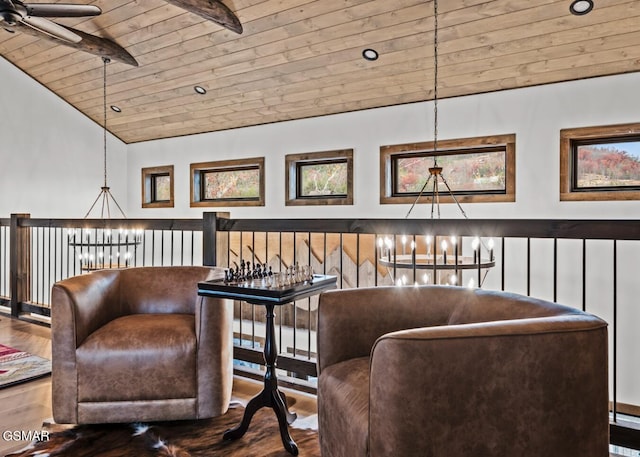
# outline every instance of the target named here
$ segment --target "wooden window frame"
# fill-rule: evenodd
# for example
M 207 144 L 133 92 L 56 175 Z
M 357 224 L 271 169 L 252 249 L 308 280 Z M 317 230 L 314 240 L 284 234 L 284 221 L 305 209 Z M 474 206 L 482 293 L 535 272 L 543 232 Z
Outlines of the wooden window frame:
M 316 152 L 297 154 L 290 154 L 285 156 L 285 187 L 286 191 L 285 202 L 286 206 L 340 205 L 353 205 L 353 149 L 343 149 L 330 151 Z M 319 196 L 300 196 L 300 181 L 299 171 L 301 166 L 315 163 L 320 164 L 336 163 L 337 162 L 346 162 L 347 166 L 347 193 L 343 195 Z
M 505 153 L 505 191 L 498 193 L 490 190 L 486 193 L 478 192 L 471 194 L 454 194 L 459 203 L 504 202 L 516 202 L 515 172 L 516 168 L 515 145 L 516 134 L 507 134 L 505 135 L 497 135 L 438 141 L 438 156 L 450 153 L 454 154 L 477 153 L 496 147 L 504 147 Z M 409 154 L 423 152 L 425 157 L 433 157 L 434 141 L 380 146 L 380 204 L 413 204 L 416 200 L 416 196 L 410 195 L 394 195 L 393 170 L 392 164 L 394 157 Z M 439 203 L 455 203 L 449 192 L 441 191 L 439 195 Z M 418 203 L 431 203 L 432 199 L 431 192 L 426 192 L 418 199 Z M 446 179 L 446 169 L 442 172 Z
M 142 168 L 141 175 L 142 188 L 141 190 L 142 208 L 174 208 L 174 165 L 168 165 L 166 166 L 162 166 Z M 155 200 L 154 179 L 159 176 L 169 176 L 170 182 L 170 200 Z
M 190 164 L 190 207 L 236 207 L 259 206 L 265 206 L 265 161 L 264 157 L 195 163 Z M 201 197 L 203 192 L 201 188 L 202 176 L 208 172 L 241 170 L 250 168 L 257 168 L 259 176 L 259 196 L 252 198 L 225 198 L 205 200 Z
M 601 190 L 593 189 L 576 189 L 574 185 L 575 168 L 576 164 L 573 151 L 575 143 L 586 140 L 597 143 L 599 139 L 605 142 L 617 139 L 623 140 L 629 138 L 640 136 L 640 123 L 631 123 L 629 124 L 618 124 L 614 125 L 564 129 L 560 130 L 560 201 L 595 201 L 640 200 L 640 191 L 622 187 L 615 189 L 608 187 Z

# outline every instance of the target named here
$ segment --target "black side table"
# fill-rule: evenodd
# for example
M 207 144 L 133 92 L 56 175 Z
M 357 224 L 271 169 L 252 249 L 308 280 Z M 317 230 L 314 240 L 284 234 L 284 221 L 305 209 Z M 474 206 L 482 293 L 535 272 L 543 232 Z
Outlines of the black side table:
M 243 418 L 240 424 L 224 433 L 224 440 L 233 440 L 241 438 L 247 431 L 252 418 L 256 411 L 263 407 L 269 407 L 273 409 L 278 419 L 281 438 L 285 449 L 293 455 L 298 455 L 298 449 L 296 444 L 290 436 L 288 427 L 297 417 L 295 413 L 291 413 L 288 409 L 285 396 L 278 388 L 276 371 L 278 351 L 275 337 L 274 312 L 275 306 L 279 306 L 320 293 L 336 286 L 336 276 L 313 275 L 313 280 L 282 287 L 261 287 L 259 281 L 246 281 L 235 283 L 227 283 L 223 280 L 212 280 L 198 283 L 198 295 L 241 300 L 266 307 L 266 329 L 264 355 L 266 370 L 263 390 L 253 398 L 247 404 Z

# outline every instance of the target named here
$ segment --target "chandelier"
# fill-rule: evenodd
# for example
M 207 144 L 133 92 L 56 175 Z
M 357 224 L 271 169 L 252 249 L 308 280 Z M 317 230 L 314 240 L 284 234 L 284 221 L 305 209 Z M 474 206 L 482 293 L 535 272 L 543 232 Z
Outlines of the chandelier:
M 400 248 L 396 237 L 378 237 L 379 264 L 386 267 L 394 283 L 398 285 L 405 285 L 409 283 L 408 276 L 413 277 L 413 283 L 463 285 L 463 271 L 477 273 L 470 276 L 466 285 L 470 287 L 481 286 L 490 268 L 495 267 L 494 246 L 493 238 L 486 241 L 479 237 L 473 237 L 469 240 L 455 235 L 443 236 L 427 235 L 423 238 L 414 236 L 407 247 L 408 236 L 402 235 Z M 438 143 L 438 0 L 433 1 L 434 14 L 434 83 L 433 166 L 429 168 L 429 175 L 405 217 L 409 216 L 431 183 L 431 219 L 440 218 L 440 203 L 441 185 L 454 202 L 464 218 L 468 217 L 446 180 L 442 168 L 437 161 Z M 466 255 L 462 252 L 470 248 L 473 254 Z M 409 269 L 412 273 L 408 275 L 405 271 Z
M 136 246 L 141 243 L 143 231 L 138 229 L 132 230 L 104 228 L 77 228 L 69 231 L 68 236 L 69 245 L 75 249 L 82 272 L 108 268 L 122 268 L 129 267 L 135 254 Z M 107 57 L 103 57 L 103 152 L 104 182 L 98 195 L 83 218 L 88 219 L 94 209 L 100 202 L 100 220 L 111 220 L 111 206 L 116 207 L 121 216 L 126 219 L 125 213 L 111 193 L 107 181 L 107 103 L 106 99 L 107 75 L 107 65 L 111 60 Z

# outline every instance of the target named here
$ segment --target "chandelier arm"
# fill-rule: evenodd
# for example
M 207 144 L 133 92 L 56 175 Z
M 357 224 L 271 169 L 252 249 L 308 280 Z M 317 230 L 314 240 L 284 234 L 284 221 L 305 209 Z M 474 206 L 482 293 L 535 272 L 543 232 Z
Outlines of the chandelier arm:
M 446 187 L 448 191 L 448 192 L 456 204 L 465 219 L 469 219 L 467 215 L 460 204 L 458 200 L 452 191 L 443 175 L 441 173 L 440 177 L 441 175 L 442 180 Z
M 433 175 L 430 174 L 428 178 L 424 184 L 421 189 L 405 217 L 405 219 L 409 217 L 410 214 L 422 196 Z
M 101 212 L 101 219 L 104 219 L 104 213 L 105 207 L 106 205 L 107 215 L 107 219 L 110 219 L 110 210 L 108 196 L 107 191 L 103 191 L 103 200 Z
M 439 195 L 438 178 L 439 174 L 435 176 L 432 197 L 432 212 L 431 217 L 433 220 L 433 216 L 434 204 L 435 202 L 435 207 L 437 210 L 437 218 L 440 219 L 440 206 Z
M 122 209 L 115 198 L 111 193 L 108 187 L 106 191 L 107 192 L 118 209 L 123 217 L 124 218 L 126 219 L 127 217 Z
M 101 191 L 96 198 L 90 208 L 88 212 L 85 214 L 84 219 L 86 219 L 89 215 L 102 195 L 103 195 L 103 192 Z

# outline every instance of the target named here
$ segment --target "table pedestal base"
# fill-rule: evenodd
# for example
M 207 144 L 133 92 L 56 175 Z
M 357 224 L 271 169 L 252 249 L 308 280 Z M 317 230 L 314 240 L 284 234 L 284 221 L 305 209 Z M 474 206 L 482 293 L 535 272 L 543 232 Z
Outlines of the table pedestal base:
M 246 407 L 242 421 L 238 426 L 225 432 L 223 436 L 224 440 L 233 440 L 241 438 L 247 430 L 254 414 L 262 407 L 271 407 L 278 418 L 280 435 L 285 449 L 294 456 L 298 454 L 298 447 L 289 434 L 288 425 L 297 419 L 296 413 L 289 412 L 285 396 L 278 388 L 276 372 L 277 349 L 275 341 L 274 310 L 274 304 L 265 304 L 267 310 L 266 315 L 266 330 L 264 354 L 266 369 L 264 380 L 264 387 L 262 391 L 250 400 Z
M 265 389 L 248 403 L 241 423 L 236 427 L 225 432 L 223 436 L 224 440 L 234 440 L 242 437 L 247 430 L 254 414 L 262 407 L 271 407 L 274 411 L 278 419 L 281 438 L 284 446 L 287 451 L 293 455 L 298 455 L 298 447 L 289 434 L 288 425 L 295 421 L 297 417 L 296 413 L 289 412 L 284 394 L 278 390 L 268 391 Z

